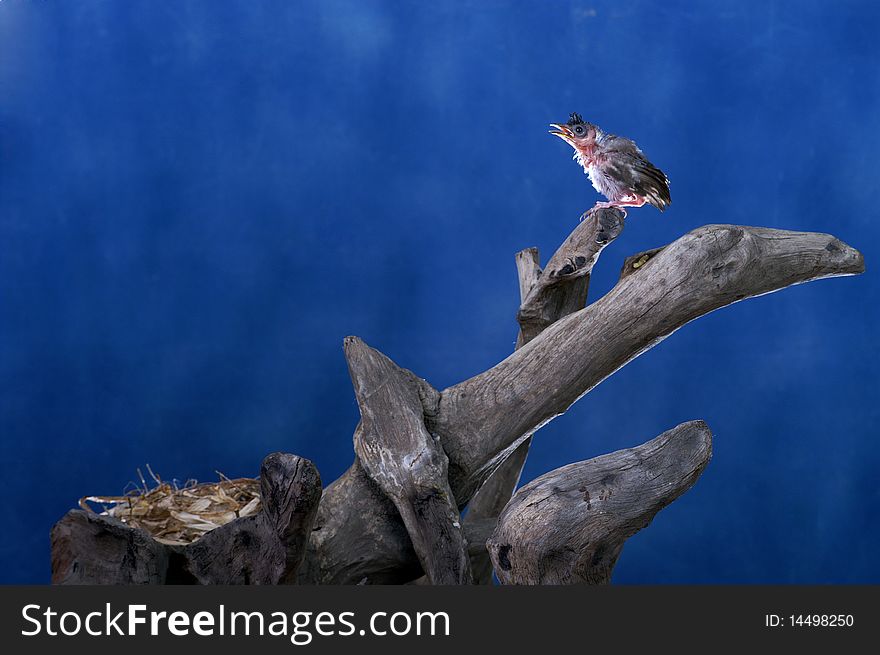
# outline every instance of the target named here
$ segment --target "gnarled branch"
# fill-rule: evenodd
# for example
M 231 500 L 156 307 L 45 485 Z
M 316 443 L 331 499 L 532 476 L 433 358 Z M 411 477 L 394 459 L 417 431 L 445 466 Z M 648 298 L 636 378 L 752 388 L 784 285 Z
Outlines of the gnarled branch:
M 355 451 L 364 470 L 394 504 L 403 521 L 425 573 L 432 584 L 466 584 L 471 582 L 469 559 L 456 503 L 448 484 L 446 455 L 439 443 L 425 428 L 423 398 L 430 403 L 437 393 L 427 384 L 354 336 L 345 339 L 345 352 L 362 418 L 354 437 Z
M 541 476 L 520 489 L 503 511 L 488 545 L 497 576 L 503 584 L 603 584 L 608 582 L 625 540 L 649 524 L 655 515 L 694 484 L 711 458 L 711 433 L 703 421 L 693 421 L 679 425 L 642 445 L 562 467 Z
M 549 325 L 570 314 L 583 308 L 587 299 L 591 272 L 603 249 L 622 233 L 625 215 L 620 209 L 603 208 L 591 210 L 584 215 L 581 222 L 547 263 L 546 272 L 541 272 L 538 248 L 529 248 L 517 253 L 516 257 L 521 303 L 517 316 L 520 326 L 516 347 L 517 350 L 530 341 Z M 509 500 L 518 483 L 532 441 L 529 436 L 516 449 L 483 484 L 469 504 L 466 522 L 496 518 Z M 492 579 L 492 566 L 487 552 L 482 549 L 472 557 L 473 578 L 477 583 L 490 584 Z
M 623 231 L 625 216 L 619 209 L 601 208 L 589 212 L 549 260 L 543 271 L 532 269 L 531 274 L 537 273 L 536 279 L 531 282 L 527 293 L 523 295 L 524 278 L 528 282 L 529 272 L 524 271 L 523 257 L 517 256 L 517 263 L 519 271 L 522 301 L 517 317 L 520 327 L 520 335 L 517 342 L 517 348 L 533 339 L 548 326 L 563 317 L 583 308 L 586 301 L 591 271 L 603 249 Z M 538 257 L 536 248 L 533 256 Z
M 819 278 L 855 274 L 864 271 L 862 254 L 830 235 L 727 225 L 710 225 L 696 229 L 664 248 L 633 274 L 622 279 L 607 295 L 589 306 L 551 325 L 540 336 L 488 371 L 443 391 L 437 415 L 429 427 L 440 436 L 450 459 L 450 484 L 460 502 L 470 497 L 502 458 L 543 424 L 558 415 L 605 378 L 686 323 L 720 307 L 748 298 Z
M 438 437 L 449 459 L 449 483 L 459 508 L 466 504 L 494 470 L 540 427 L 559 414 L 606 377 L 686 323 L 702 315 L 740 300 L 818 278 L 856 274 L 865 270 L 861 254 L 830 235 L 725 225 L 709 225 L 693 231 L 667 246 L 618 283 L 605 297 L 547 327 L 540 335 L 493 368 L 440 393 L 439 403 L 424 407 L 425 425 L 431 435 Z M 311 544 L 307 580 L 315 582 L 405 582 L 418 576 L 418 564 L 399 516 L 388 515 L 391 504 L 373 490 L 357 464 L 325 492 Z M 343 535 L 371 535 L 359 548 L 339 537 Z

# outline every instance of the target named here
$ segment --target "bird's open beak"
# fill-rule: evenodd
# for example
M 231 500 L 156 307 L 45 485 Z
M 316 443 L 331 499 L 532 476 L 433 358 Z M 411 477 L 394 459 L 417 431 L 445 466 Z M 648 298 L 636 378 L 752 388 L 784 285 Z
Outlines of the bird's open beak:
M 562 139 L 574 147 L 573 138 L 573 134 L 571 130 L 568 126 L 559 124 L 550 124 L 550 126 L 555 129 L 549 131 L 549 133 Z

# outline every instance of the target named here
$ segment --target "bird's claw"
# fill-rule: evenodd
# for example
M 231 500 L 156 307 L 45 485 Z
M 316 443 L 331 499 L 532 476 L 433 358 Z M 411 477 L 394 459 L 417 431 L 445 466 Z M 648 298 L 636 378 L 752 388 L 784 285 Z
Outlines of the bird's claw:
M 579 219 L 579 222 L 582 222 L 588 218 L 591 217 L 594 211 L 595 207 L 582 213 Z

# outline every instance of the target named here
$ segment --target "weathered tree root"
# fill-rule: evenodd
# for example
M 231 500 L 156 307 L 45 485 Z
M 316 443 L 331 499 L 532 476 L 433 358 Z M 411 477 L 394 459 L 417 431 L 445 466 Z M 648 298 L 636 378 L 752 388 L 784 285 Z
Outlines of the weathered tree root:
M 626 539 L 648 525 L 656 514 L 694 484 L 710 460 L 712 450 L 711 433 L 703 421 L 692 421 L 680 425 L 637 447 L 618 451 L 586 461 L 570 464 L 540 476 L 519 490 L 501 513 L 488 547 L 498 579 L 505 584 L 606 584 Z

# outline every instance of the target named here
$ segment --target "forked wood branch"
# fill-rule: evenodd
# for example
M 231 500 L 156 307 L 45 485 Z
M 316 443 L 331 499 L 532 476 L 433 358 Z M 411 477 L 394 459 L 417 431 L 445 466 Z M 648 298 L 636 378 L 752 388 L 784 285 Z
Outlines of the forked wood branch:
M 540 336 L 491 369 L 442 392 L 438 412 L 429 428 L 440 436 L 450 461 L 450 484 L 460 503 L 470 497 L 502 458 L 539 427 L 561 413 L 602 380 L 688 322 L 725 305 L 807 281 L 863 272 L 862 254 L 830 235 L 728 225 L 708 225 L 694 230 L 661 250 L 634 274 L 623 278 L 609 293 L 591 305 L 549 326 Z
M 518 254 L 517 261 L 522 295 L 524 282 L 530 283 L 528 291 L 523 298 L 517 316 L 520 329 L 517 348 L 533 339 L 548 326 L 562 317 L 582 309 L 586 301 L 591 271 L 603 249 L 623 231 L 625 216 L 619 209 L 602 208 L 586 213 L 582 220 L 551 258 L 544 269 L 529 268 L 524 264 L 529 260 Z M 536 249 L 528 249 L 533 252 L 535 258 L 538 254 Z M 536 278 L 528 279 L 537 272 Z
M 516 344 L 516 350 L 529 342 L 549 325 L 570 314 L 583 308 L 587 299 L 591 272 L 603 249 L 621 234 L 624 226 L 625 216 L 619 209 L 593 209 L 583 216 L 582 221 L 549 260 L 545 275 L 540 266 L 538 248 L 529 248 L 519 252 L 516 257 L 521 303 L 517 316 L 520 328 Z M 521 475 L 531 443 L 530 436 L 489 476 L 469 504 L 466 523 L 497 517 L 510 499 Z M 482 550 L 471 556 L 474 579 L 478 584 L 490 584 L 492 580 L 492 565 L 487 551 Z
M 637 447 L 618 451 L 586 461 L 571 464 L 542 475 L 519 490 L 503 511 L 488 545 L 497 576 L 503 584 L 604 584 L 609 582 L 612 570 L 626 539 L 648 525 L 655 515 L 694 484 L 711 458 L 711 433 L 703 421 L 692 421 L 680 425 Z
M 864 269 L 862 254 L 830 235 L 727 225 L 709 225 L 697 229 L 670 244 L 624 278 L 603 298 L 547 327 L 535 339 L 489 370 L 441 392 L 438 399 L 426 386 L 421 395 L 432 399 L 423 406 L 426 429 L 440 442 L 449 460 L 449 484 L 459 509 L 465 505 L 493 471 L 541 426 L 562 412 L 609 375 L 689 321 L 733 302 L 820 278 L 861 273 Z M 357 463 L 324 493 L 303 576 L 306 582 L 373 583 L 406 582 L 419 576 L 420 568 L 403 523 L 391 505 Z
M 448 459 L 437 439 L 428 433 L 424 421 L 424 402 L 435 402 L 436 391 L 409 371 L 403 369 L 356 337 L 346 337 L 345 352 L 362 418 L 354 437 L 355 451 L 364 470 L 392 502 L 402 518 L 424 571 L 432 584 L 466 584 L 471 582 L 470 563 L 458 508 L 448 483 Z
M 532 434 L 612 373 L 692 319 L 734 302 L 812 280 L 864 272 L 862 254 L 830 235 L 727 225 L 705 225 L 666 246 L 628 259 L 617 285 L 604 297 L 583 309 L 587 279 L 602 246 L 617 235 L 623 224 L 606 211 L 593 223 L 581 223 L 539 275 L 536 252 L 520 256 L 520 278 L 524 297 L 519 315 L 522 347 L 489 370 L 440 392 L 354 337 L 346 340 L 346 352 L 362 417 L 355 435 L 356 462 L 320 496 L 320 479 L 312 463 L 292 455 L 273 455 L 266 459 L 260 475 L 264 505 L 260 515 L 237 520 L 215 530 L 190 546 L 167 546 L 117 520 L 76 510 L 68 513 L 52 530 L 53 583 L 292 583 L 403 583 L 425 574 L 431 583 L 470 582 L 469 556 L 479 552 L 499 506 L 512 489 Z M 694 480 L 708 455 L 708 431 L 699 422 L 678 427 L 697 441 L 660 440 L 549 474 L 516 496 L 525 499 L 544 483 L 560 485 L 583 475 L 581 502 L 569 492 L 541 501 L 549 515 L 581 521 L 594 542 L 606 544 L 601 553 L 571 534 L 553 532 L 556 542 L 581 555 L 548 568 L 547 553 L 553 549 L 525 529 L 527 503 L 514 499 L 505 511 L 492 539 L 495 562 L 506 581 L 600 582 L 606 580 L 623 540 Z M 486 498 L 463 532 L 457 516 L 494 472 L 514 453 L 518 459 Z M 671 476 L 668 488 L 652 487 L 652 474 Z M 596 521 L 592 502 L 605 502 L 605 520 Z M 640 465 L 653 472 L 639 477 Z M 608 479 L 593 477 L 607 469 Z M 647 493 L 647 505 L 635 497 Z M 513 553 L 516 539 L 524 549 Z

